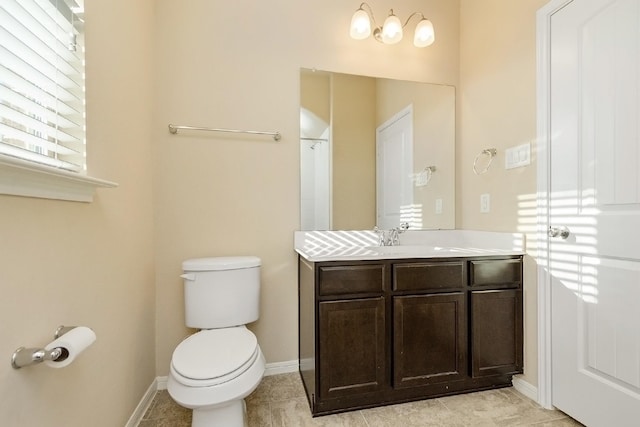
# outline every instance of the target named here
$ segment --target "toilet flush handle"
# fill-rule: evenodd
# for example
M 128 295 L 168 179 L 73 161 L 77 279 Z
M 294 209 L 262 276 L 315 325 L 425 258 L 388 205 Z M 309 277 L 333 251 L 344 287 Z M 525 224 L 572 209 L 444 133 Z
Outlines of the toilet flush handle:
M 195 275 L 194 273 L 185 273 L 187 274 L 183 274 L 179 276 L 185 280 L 194 281 L 196 276 Z

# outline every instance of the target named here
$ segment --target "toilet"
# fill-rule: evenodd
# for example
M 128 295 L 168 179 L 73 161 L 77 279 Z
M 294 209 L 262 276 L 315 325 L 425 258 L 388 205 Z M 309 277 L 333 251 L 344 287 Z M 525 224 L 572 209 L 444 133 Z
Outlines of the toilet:
M 186 326 L 200 330 L 183 340 L 173 352 L 167 386 L 169 394 L 180 405 L 193 410 L 192 427 L 246 427 L 246 408 L 244 400 L 260 383 L 265 369 L 265 360 L 255 336 L 245 325 L 257 320 L 259 316 L 260 272 L 261 259 L 253 256 L 237 257 L 221 257 L 190 259 L 183 262 L 183 270 Z

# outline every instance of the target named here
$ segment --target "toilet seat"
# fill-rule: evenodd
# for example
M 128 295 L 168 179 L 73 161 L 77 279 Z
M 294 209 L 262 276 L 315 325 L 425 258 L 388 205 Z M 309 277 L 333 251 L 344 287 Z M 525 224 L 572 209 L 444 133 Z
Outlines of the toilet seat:
M 174 351 L 171 363 L 171 368 L 179 382 L 189 387 L 206 387 L 221 384 L 236 378 L 248 369 L 255 361 L 259 353 L 259 348 L 255 335 L 243 326 L 230 328 L 204 330 L 190 336 L 180 343 Z

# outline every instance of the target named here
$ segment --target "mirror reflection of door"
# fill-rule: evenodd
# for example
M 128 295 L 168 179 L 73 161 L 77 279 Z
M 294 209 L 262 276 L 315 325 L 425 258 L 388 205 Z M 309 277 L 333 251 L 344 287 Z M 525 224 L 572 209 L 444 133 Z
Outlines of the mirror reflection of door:
M 410 209 L 405 209 L 412 229 L 455 229 L 455 90 L 452 86 L 415 82 L 306 69 L 300 69 L 300 107 L 311 112 L 329 125 L 328 142 L 303 138 L 317 138 L 320 134 L 306 134 L 301 122 L 301 230 L 354 230 L 371 229 L 377 224 L 376 151 L 376 129 L 410 104 L 413 112 L 413 131 L 412 174 L 417 178 L 429 167 L 437 167 L 437 172 L 425 182 L 419 178 L 414 182 Z M 310 184 L 319 166 L 309 158 L 318 158 L 324 148 L 328 149 L 328 165 L 329 171 L 328 202 L 314 197 L 319 194 L 323 198 L 327 193 Z M 318 209 L 329 203 L 328 225 L 325 214 L 319 214 Z M 400 223 L 397 217 L 392 222 L 394 228 Z M 399 171 L 397 165 L 390 171 Z M 396 191 L 388 197 L 400 194 Z
M 301 194 L 301 226 L 303 230 L 330 230 L 330 155 L 329 124 L 312 112 L 302 107 L 300 113 L 300 130 Z
M 398 226 L 403 222 L 412 222 L 413 188 L 412 170 L 413 166 L 413 109 L 411 105 L 396 114 L 376 129 L 376 154 L 377 226 L 382 229 L 390 229 Z

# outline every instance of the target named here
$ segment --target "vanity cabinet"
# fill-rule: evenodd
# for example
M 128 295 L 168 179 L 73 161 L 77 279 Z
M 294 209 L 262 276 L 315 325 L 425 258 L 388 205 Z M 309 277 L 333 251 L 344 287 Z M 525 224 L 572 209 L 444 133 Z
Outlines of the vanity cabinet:
M 322 415 L 341 411 L 511 385 L 511 375 L 522 372 L 522 256 L 502 257 L 407 259 L 311 262 L 299 257 L 299 340 L 300 372 L 313 415 Z

